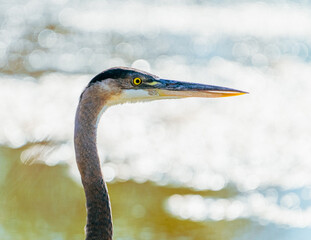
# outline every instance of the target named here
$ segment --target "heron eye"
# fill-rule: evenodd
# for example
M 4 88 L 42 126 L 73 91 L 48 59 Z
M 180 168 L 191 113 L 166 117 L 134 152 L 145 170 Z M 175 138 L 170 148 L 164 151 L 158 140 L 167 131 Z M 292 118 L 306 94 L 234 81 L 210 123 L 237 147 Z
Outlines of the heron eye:
M 141 84 L 142 82 L 142 80 L 141 79 L 137 77 L 138 78 L 134 78 L 133 80 L 133 84 L 136 85 L 136 86 Z

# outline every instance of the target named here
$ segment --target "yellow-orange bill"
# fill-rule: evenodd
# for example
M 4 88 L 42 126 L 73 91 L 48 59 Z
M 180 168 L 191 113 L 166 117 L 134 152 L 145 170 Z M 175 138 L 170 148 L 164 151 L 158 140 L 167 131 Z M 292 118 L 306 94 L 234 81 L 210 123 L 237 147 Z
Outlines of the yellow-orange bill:
M 201 84 L 197 83 L 183 82 L 171 80 L 159 79 L 161 80 L 157 80 L 156 84 L 153 84 L 153 87 L 157 89 L 159 96 L 166 97 L 170 98 L 170 97 L 174 98 L 197 97 L 213 98 L 222 97 L 226 97 L 242 95 L 248 93 L 246 92 L 230 88 L 223 87 L 210 85 Z
M 246 94 L 246 92 L 242 92 L 226 91 L 217 91 L 199 90 L 195 91 L 191 90 L 173 91 L 169 90 L 159 89 L 158 92 L 160 96 L 167 97 L 175 97 L 179 98 L 194 97 L 216 98 L 221 97 L 225 97 L 236 96 Z

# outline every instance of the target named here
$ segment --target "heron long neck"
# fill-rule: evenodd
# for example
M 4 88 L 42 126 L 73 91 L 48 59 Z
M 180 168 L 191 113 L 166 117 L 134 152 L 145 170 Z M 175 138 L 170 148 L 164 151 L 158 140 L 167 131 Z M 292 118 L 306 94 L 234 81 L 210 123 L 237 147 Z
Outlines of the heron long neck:
M 77 164 L 80 172 L 86 198 L 87 215 L 86 236 L 86 240 L 112 240 L 112 221 L 108 191 L 101 172 L 100 163 L 97 151 L 96 143 L 97 123 L 105 103 L 105 100 L 96 95 L 92 97 L 83 96 L 87 94 L 83 94 L 80 101 L 76 114 L 75 123 L 75 133 L 74 140 Z

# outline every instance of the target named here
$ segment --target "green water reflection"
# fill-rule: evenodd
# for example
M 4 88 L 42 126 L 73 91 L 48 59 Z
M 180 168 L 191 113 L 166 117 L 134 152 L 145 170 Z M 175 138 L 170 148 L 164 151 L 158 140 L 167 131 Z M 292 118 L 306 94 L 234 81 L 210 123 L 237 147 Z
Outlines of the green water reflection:
M 6 240 L 51 239 L 55 240 L 70 239 L 84 239 L 85 210 L 84 203 L 84 195 L 82 187 L 68 175 L 69 166 L 65 165 L 48 166 L 42 163 L 26 165 L 20 161 L 20 155 L 27 147 L 16 149 L 0 147 L 0 186 L 1 190 L 0 201 L 1 214 L 0 219 L 0 240 Z M 231 239 L 242 233 L 250 224 L 245 220 L 210 222 L 192 222 L 174 218 L 165 209 L 165 199 L 174 194 L 200 194 L 204 196 L 231 197 L 233 193 L 228 190 L 217 192 L 195 192 L 190 189 L 167 186 L 161 186 L 148 182 L 140 184 L 131 181 L 108 184 L 109 191 L 111 196 L 114 222 L 115 239 L 123 240 L 138 239 L 174 239 L 178 240 L 203 239 Z

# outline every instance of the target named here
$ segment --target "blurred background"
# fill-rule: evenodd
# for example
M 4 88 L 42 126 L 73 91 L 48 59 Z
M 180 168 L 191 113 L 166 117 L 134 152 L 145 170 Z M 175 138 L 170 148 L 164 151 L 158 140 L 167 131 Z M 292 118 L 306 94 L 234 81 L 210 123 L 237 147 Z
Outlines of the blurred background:
M 73 147 L 73 120 L 80 93 L 94 75 L 112 66 L 130 66 L 151 72 L 164 78 L 205 83 L 230 87 L 250 92 L 251 94 L 233 98 L 169 100 L 116 106 L 106 111 L 99 126 L 98 147 L 112 203 L 116 240 L 143 239 L 198 240 L 202 239 L 233 240 L 263 239 L 308 240 L 311 235 L 311 96 L 311 2 L 307 0 L 296 1 L 276 0 L 259 2 L 243 0 L 202 1 L 196 0 L 158 1 L 136 0 L 129 1 L 29 0 L 0 0 L 0 231 L 0 240 L 50 239 L 54 240 L 83 239 L 85 220 L 84 194 L 75 162 Z

